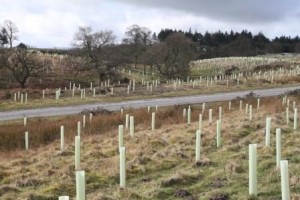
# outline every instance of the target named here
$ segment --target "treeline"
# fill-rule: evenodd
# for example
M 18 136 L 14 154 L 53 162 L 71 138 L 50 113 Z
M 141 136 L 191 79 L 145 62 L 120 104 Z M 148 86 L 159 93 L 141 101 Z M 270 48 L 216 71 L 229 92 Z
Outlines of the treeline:
M 253 34 L 246 30 L 239 32 L 218 32 L 202 34 L 196 31 L 186 31 L 167 29 L 162 29 L 158 34 L 145 27 L 134 24 L 127 28 L 121 43 L 116 42 L 116 36 L 112 30 L 93 30 L 91 26 L 81 27 L 73 34 L 72 45 L 73 43 L 73 49 L 35 49 L 29 48 L 22 43 L 14 47 L 13 42 L 17 40 L 18 36 L 18 30 L 12 21 L 6 20 L 3 26 L 0 25 L 0 69 L 9 70 L 21 87 L 26 87 L 27 80 L 32 76 L 42 76 L 45 71 L 51 69 L 51 62 L 45 60 L 36 52 L 55 54 L 67 54 L 66 58 L 62 61 L 66 67 L 71 67 L 75 72 L 88 71 L 93 71 L 98 78 L 100 83 L 104 80 L 118 75 L 118 69 L 125 68 L 135 68 L 151 74 L 154 72 L 159 75 L 162 79 L 171 79 L 187 77 L 190 73 L 190 61 L 200 59 L 217 57 L 240 56 L 252 56 L 260 54 L 273 53 L 300 53 L 300 40 L 298 36 L 294 38 L 283 36 L 272 39 L 267 38 L 263 33 Z
M 235 31 L 225 32 L 219 31 L 211 33 L 206 31 L 205 34 L 200 34 L 202 33 L 196 31 L 192 32 L 192 30 L 187 31 L 168 29 L 162 29 L 157 35 L 158 41 L 164 41 L 167 37 L 173 33 L 182 33 L 189 38 L 196 44 L 198 53 L 198 58 L 227 57 L 225 56 L 251 56 L 260 54 L 273 53 L 300 53 L 300 39 L 297 35 L 296 37 L 284 36 L 276 37 L 272 40 L 266 37 L 263 33 L 253 34 L 250 31 L 244 30 L 240 32 L 233 32 Z

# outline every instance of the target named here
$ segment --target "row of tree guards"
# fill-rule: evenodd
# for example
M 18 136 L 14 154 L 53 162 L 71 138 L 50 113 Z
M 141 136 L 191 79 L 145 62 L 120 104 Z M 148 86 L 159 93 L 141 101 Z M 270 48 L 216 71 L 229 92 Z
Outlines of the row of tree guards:
M 245 74 L 243 73 L 233 74 L 229 76 L 225 75 L 216 75 L 212 77 L 204 77 L 200 76 L 194 79 L 190 79 L 190 77 L 187 77 L 186 80 L 177 79 L 171 80 L 167 80 L 167 84 L 173 85 L 173 90 L 178 90 L 181 86 L 181 84 L 185 82 L 191 84 L 193 88 L 198 87 L 201 85 L 205 85 L 205 82 L 207 87 L 211 86 L 219 81 L 226 81 L 226 85 L 229 86 L 229 80 L 236 80 L 236 85 L 240 85 L 240 79 L 244 78 L 243 81 L 247 82 L 247 79 L 251 77 L 257 80 L 262 78 L 268 80 L 272 83 L 276 79 L 280 80 L 288 76 L 297 76 L 300 71 L 299 67 L 292 70 L 287 70 L 281 69 L 278 71 L 271 70 L 262 74 L 261 73 Z M 92 91 L 92 97 L 96 97 L 96 89 L 93 85 L 92 81 L 89 88 L 81 88 L 80 83 L 76 88 L 76 84 L 70 82 L 68 88 L 71 92 L 71 96 L 75 98 L 76 91 L 80 90 L 80 98 L 82 99 L 86 98 L 86 89 Z M 146 81 L 142 77 L 141 85 L 146 87 L 147 91 L 153 92 L 153 88 L 157 88 L 161 81 L 157 79 L 150 81 Z M 28 100 L 28 95 L 29 94 L 25 93 L 18 92 L 13 94 L 13 98 L 14 102 L 20 101 L 21 104 L 27 104 Z M 136 85 L 136 80 L 129 80 L 129 83 L 126 89 L 127 95 L 135 91 Z M 114 96 L 114 88 L 111 84 L 110 78 L 106 81 L 101 83 L 101 87 L 105 87 L 110 88 L 110 94 Z M 55 100 L 59 100 L 61 96 L 61 88 L 55 89 Z M 42 90 L 42 99 L 45 99 L 46 94 L 46 90 Z M 67 91 L 67 87 L 65 87 L 64 90 Z M 129 69 L 129 75 L 131 72 Z M 120 81 L 118 83 L 120 86 Z
M 75 160 L 76 182 L 76 200 L 85 200 L 85 171 L 82 170 L 80 166 L 80 155 L 81 131 L 86 125 L 86 117 L 84 114 L 81 121 L 77 122 L 77 136 L 75 136 Z M 134 117 L 127 114 L 125 116 L 125 124 L 123 125 L 119 125 L 118 130 L 119 151 L 120 161 L 120 188 L 126 188 L 126 149 L 124 143 L 124 125 L 126 130 L 128 131 L 131 138 L 134 138 L 135 134 L 134 125 Z M 276 127 L 276 166 L 280 171 L 281 181 L 282 199 L 286 200 L 290 199 L 288 164 L 288 160 L 281 160 L 281 129 Z M 257 164 L 257 144 L 249 144 L 249 194 L 255 196 L 259 193 L 257 187 Z M 202 103 L 202 111 L 199 115 L 198 128 L 196 131 L 195 152 L 195 162 L 197 163 L 201 162 L 201 134 L 203 127 L 203 114 L 206 108 L 206 104 Z M 222 107 L 219 107 L 219 115 L 216 121 L 216 144 L 217 148 L 222 147 L 222 136 L 221 132 L 222 128 Z M 271 126 L 271 117 L 266 117 L 265 140 L 265 146 L 270 148 Z M 190 105 L 187 110 L 185 107 L 183 110 L 183 116 L 189 126 L 191 123 L 191 115 L 192 111 Z M 294 130 L 298 129 L 298 117 L 296 103 L 293 101 L 294 115 Z M 156 112 L 151 113 L 151 130 L 155 132 L 155 118 L 158 111 L 158 106 L 155 107 Z M 63 152 L 64 149 L 64 126 L 60 126 L 60 147 Z M 285 95 L 282 101 L 282 105 L 286 106 L 287 118 L 287 126 L 289 119 L 288 115 L 289 111 L 289 101 Z M 252 121 L 252 105 L 245 104 L 245 113 L 249 115 L 249 120 Z M 25 149 L 29 151 L 29 134 L 26 130 L 25 135 Z M 208 121 L 210 125 L 212 122 L 212 116 L 213 110 L 209 109 L 209 114 Z M 243 101 L 239 100 L 239 108 L 242 112 L 243 106 Z M 60 196 L 59 200 L 66 200 L 70 198 L 67 196 Z M 260 99 L 258 97 L 256 109 L 260 109 Z M 24 116 L 24 126 L 27 126 L 27 118 Z M 89 119 L 91 124 L 93 115 L 90 113 Z M 231 101 L 228 104 L 228 110 L 231 110 Z M 148 106 L 147 109 L 150 114 L 151 108 L 152 107 Z M 124 115 L 124 110 L 122 107 L 121 111 L 121 115 Z

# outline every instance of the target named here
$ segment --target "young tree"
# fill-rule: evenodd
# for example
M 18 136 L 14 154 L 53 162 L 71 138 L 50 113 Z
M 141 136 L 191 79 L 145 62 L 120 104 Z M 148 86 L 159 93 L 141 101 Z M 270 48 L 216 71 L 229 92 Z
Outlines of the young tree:
M 99 79 L 99 84 L 102 79 L 107 77 L 109 71 L 110 66 L 108 64 L 110 60 L 109 59 L 111 53 L 110 48 L 114 44 L 115 36 L 112 31 L 103 31 L 93 32 L 91 27 L 79 27 L 79 31 L 75 33 L 73 46 L 79 49 L 79 54 L 85 58 L 85 62 L 83 70 L 88 70 L 92 69 L 96 71 L 98 75 Z
M 2 26 L 2 33 L 6 38 L 6 39 L 9 44 L 10 48 L 12 48 L 13 42 L 14 41 L 18 39 L 17 32 L 18 34 L 18 29 L 16 25 L 11 21 L 9 20 L 5 20 Z

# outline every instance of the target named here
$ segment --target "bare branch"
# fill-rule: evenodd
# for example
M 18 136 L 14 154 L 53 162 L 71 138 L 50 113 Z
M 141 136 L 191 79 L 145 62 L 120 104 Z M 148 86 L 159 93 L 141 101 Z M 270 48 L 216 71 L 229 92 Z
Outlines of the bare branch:
M 3 32 L 7 39 L 10 46 L 10 48 L 12 48 L 13 42 L 13 41 L 18 40 L 18 38 L 17 34 L 19 31 L 17 27 L 13 22 L 9 20 L 5 20 L 2 27 Z

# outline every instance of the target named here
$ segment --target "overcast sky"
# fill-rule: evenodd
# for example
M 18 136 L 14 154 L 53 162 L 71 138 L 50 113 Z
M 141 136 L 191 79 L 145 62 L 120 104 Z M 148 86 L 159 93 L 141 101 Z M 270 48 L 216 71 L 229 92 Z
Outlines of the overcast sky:
M 267 37 L 272 38 L 283 35 L 292 36 L 300 35 L 300 0 L 0 0 L 0 23 L 7 19 L 13 21 L 19 29 L 19 41 L 15 43 L 22 42 L 37 47 L 70 47 L 74 33 L 77 31 L 79 26 L 90 26 L 95 30 L 113 30 L 120 42 L 127 27 L 133 24 L 137 24 L 141 26 L 145 26 L 158 33 L 162 28 L 167 28 L 187 30 L 190 28 L 198 31 L 202 33 L 206 31 L 212 32 L 220 30 L 223 31 L 239 31 L 246 29 L 254 33 L 263 32 Z

